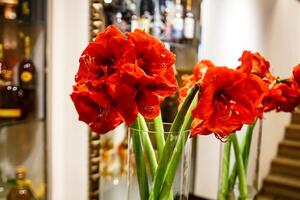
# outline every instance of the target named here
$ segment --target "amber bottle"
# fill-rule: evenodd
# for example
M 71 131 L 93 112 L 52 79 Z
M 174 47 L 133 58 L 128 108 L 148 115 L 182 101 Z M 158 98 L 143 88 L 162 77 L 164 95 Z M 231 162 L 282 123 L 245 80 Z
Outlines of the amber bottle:
M 31 45 L 30 38 L 29 36 L 25 36 L 24 41 L 24 59 L 21 63 L 19 67 L 19 82 L 20 86 L 24 92 L 24 107 L 27 109 L 23 111 L 27 114 L 34 114 L 36 106 L 36 69 L 31 59 Z
M 31 189 L 31 181 L 27 179 L 26 178 L 27 171 L 26 168 L 22 167 L 18 167 L 16 170 L 16 186 L 11 189 L 7 197 L 7 200 L 36 200 L 34 194 Z

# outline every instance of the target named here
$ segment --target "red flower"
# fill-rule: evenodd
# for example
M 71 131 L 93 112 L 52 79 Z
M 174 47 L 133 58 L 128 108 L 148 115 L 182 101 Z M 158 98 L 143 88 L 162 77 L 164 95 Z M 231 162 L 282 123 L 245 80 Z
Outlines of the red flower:
M 136 30 L 132 33 L 127 33 L 128 39 L 135 44 L 135 62 L 146 74 L 151 76 L 158 75 L 163 75 L 171 67 L 172 67 L 176 60 L 176 56 L 165 48 L 164 44 L 162 43 L 154 37 L 144 31 L 140 30 Z M 173 84 L 174 84 L 174 80 L 170 80 Z
M 293 72 L 293 77 L 297 84 L 300 89 L 300 64 L 298 64 L 298 65 L 294 67 Z
M 160 113 L 160 103 L 168 96 L 175 93 L 177 89 L 177 84 L 173 68 L 175 60 L 175 55 L 165 49 L 164 45 L 153 37 L 140 30 L 124 35 L 114 26 L 110 26 L 103 32 L 98 35 L 94 42 L 90 43 L 84 51 L 80 60 L 80 67 L 75 79 L 76 83 L 74 90 L 71 96 L 79 115 L 79 119 L 89 125 L 93 131 L 101 134 L 111 130 L 123 122 L 130 126 L 135 120 L 138 113 L 150 119 L 154 118 Z
M 278 112 L 282 111 L 287 112 L 292 112 L 294 111 L 296 107 L 300 105 L 300 91 L 299 89 L 293 81 L 292 79 L 288 79 L 278 84 L 275 84 L 266 94 L 262 102 L 264 106 L 266 112 L 273 110 L 275 110 Z
M 194 76 L 197 81 L 201 80 L 209 68 L 215 67 L 215 65 L 209 60 L 204 60 L 206 59 L 202 60 L 195 66 L 195 67 L 193 71 Z
M 127 40 L 124 34 L 123 34 L 114 26 L 110 26 L 102 32 L 96 37 L 95 41 L 90 43 L 85 50 L 84 50 L 80 59 L 80 64 L 78 72 L 75 78 L 76 82 L 89 80 L 89 81 L 102 79 L 107 77 L 115 73 L 120 66 L 125 63 L 134 61 L 134 55 L 132 55 L 132 51 L 134 47 L 133 43 Z
M 121 114 L 128 124 L 132 123 L 135 119 L 139 111 L 145 118 L 154 119 L 160 113 L 160 103 L 167 97 L 175 93 L 177 89 L 177 83 L 173 67 L 175 60 L 175 55 L 166 49 L 162 43 L 150 35 L 143 31 L 139 30 L 136 30 L 132 33 L 127 33 L 129 39 L 135 46 L 135 63 L 122 65 L 120 73 L 121 78 L 120 83 L 117 87 L 117 96 L 116 100 Z M 130 98 L 128 95 L 130 93 Z
M 277 79 L 270 73 L 270 63 L 263 57 L 258 53 L 252 53 L 249 51 L 244 51 L 241 58 L 238 60 L 241 61 L 241 64 L 237 69 L 241 71 L 242 72 L 249 74 L 251 73 L 256 75 L 258 76 L 268 83 L 271 83 Z
M 123 122 L 123 120 L 119 114 L 117 110 L 113 105 L 110 97 L 106 91 L 105 85 L 100 85 L 96 88 L 89 87 L 85 84 L 81 85 L 75 85 L 73 93 L 70 95 L 73 101 L 76 109 L 79 115 L 79 120 L 80 120 L 88 124 L 94 132 L 101 134 L 105 133 L 113 129 Z
M 267 89 L 267 85 L 258 77 L 253 75 L 249 75 L 236 70 L 229 69 L 225 67 L 217 67 L 213 68 L 209 68 L 204 77 L 201 86 L 201 92 L 198 104 L 192 114 L 196 118 L 192 125 L 192 135 L 201 134 L 209 134 L 214 133 L 220 137 L 225 137 L 229 134 L 241 129 L 244 124 L 252 124 L 256 117 L 262 115 L 262 111 L 259 108 L 264 94 Z
M 191 75 L 184 75 L 180 78 L 182 78 L 182 86 L 179 90 L 179 103 L 183 102 L 184 99 L 187 95 L 189 89 L 191 88 L 198 82 L 202 79 L 206 72 L 209 68 L 215 67 L 213 63 L 209 60 L 202 60 L 196 65 L 193 71 L 193 74 Z

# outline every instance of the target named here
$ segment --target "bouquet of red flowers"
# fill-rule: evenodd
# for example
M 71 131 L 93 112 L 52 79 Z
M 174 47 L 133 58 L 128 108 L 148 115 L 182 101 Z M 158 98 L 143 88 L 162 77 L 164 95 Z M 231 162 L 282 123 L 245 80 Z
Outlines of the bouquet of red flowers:
M 161 42 L 142 30 L 137 30 L 132 33 L 121 33 L 115 26 L 110 26 L 98 35 L 94 41 L 89 44 L 82 54 L 79 68 L 71 96 L 79 115 L 79 119 L 89 125 L 94 132 L 104 134 L 124 122 L 135 130 L 147 130 L 145 119 L 152 120 L 157 133 L 155 137 L 159 156 L 159 161 L 155 155 L 154 148 L 149 141 L 149 136 L 136 134 L 132 139 L 135 152 L 136 168 L 138 177 L 140 196 L 142 200 L 152 200 L 173 199 L 171 188 L 172 184 L 183 146 L 189 138 L 199 134 L 204 135 L 214 133 L 219 139 L 229 139 L 233 141 L 237 160 L 237 170 L 243 196 L 248 195 L 245 189 L 245 173 L 242 159 L 236 137 L 234 133 L 246 124 L 251 125 L 267 111 L 274 109 L 291 111 L 299 104 L 300 92 L 300 73 L 299 66 L 295 68 L 293 78 L 286 80 L 282 80 L 272 75 L 269 71 L 269 63 L 258 54 L 253 54 L 245 51 L 241 59 L 242 63 L 237 69 L 232 69 L 222 66 L 216 66 L 208 60 L 201 61 L 194 69 L 193 75 L 184 75 L 183 80 L 183 86 L 179 89 L 173 67 L 176 58 L 174 54 L 167 50 Z M 163 124 L 160 112 L 160 105 L 167 97 L 175 93 L 179 91 L 179 109 L 169 131 L 170 135 L 165 142 Z M 153 185 L 149 187 L 144 159 L 144 150 L 150 163 Z M 142 142 L 148 144 L 142 148 Z

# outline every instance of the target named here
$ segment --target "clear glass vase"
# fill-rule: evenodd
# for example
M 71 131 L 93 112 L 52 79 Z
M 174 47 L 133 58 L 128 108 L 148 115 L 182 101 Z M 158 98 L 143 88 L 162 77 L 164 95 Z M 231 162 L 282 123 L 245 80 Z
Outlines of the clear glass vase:
M 171 191 L 167 194 L 169 195 L 168 200 L 188 200 L 189 190 L 189 181 L 191 157 L 191 143 L 189 137 L 189 131 L 174 133 L 169 132 L 171 124 L 163 123 L 164 133 L 154 131 L 156 130 L 153 123 L 147 123 L 148 131 L 143 131 L 131 128 L 128 129 L 128 150 L 129 154 L 128 159 L 128 193 L 127 200 L 141 200 L 138 177 L 138 169 L 136 163 L 141 163 L 135 159 L 142 157 L 142 161 L 144 161 L 146 173 L 142 175 L 147 179 L 149 194 L 150 195 L 153 188 L 153 160 L 149 159 L 149 154 L 147 153 L 147 149 L 151 144 L 158 165 L 161 164 L 160 158 L 162 157 L 162 147 L 165 141 L 170 144 L 177 144 L 172 149 L 171 154 L 176 151 L 178 155 L 177 163 L 174 158 L 170 161 L 166 161 L 164 167 L 168 166 L 170 162 L 173 163 L 172 166 L 174 173 L 174 179 L 168 182 L 172 185 L 171 190 L 163 190 L 166 191 Z M 142 150 L 142 154 L 138 153 L 135 147 L 134 137 L 140 139 Z M 167 185 L 167 181 L 163 177 L 159 177 L 163 186 Z M 163 199 L 160 195 L 158 199 Z
M 255 199 L 258 192 L 259 178 L 259 163 L 260 153 L 261 131 L 253 131 L 255 126 L 251 125 L 245 129 L 228 137 L 226 141 L 221 142 L 220 168 L 219 177 L 219 185 L 218 200 L 250 200 Z

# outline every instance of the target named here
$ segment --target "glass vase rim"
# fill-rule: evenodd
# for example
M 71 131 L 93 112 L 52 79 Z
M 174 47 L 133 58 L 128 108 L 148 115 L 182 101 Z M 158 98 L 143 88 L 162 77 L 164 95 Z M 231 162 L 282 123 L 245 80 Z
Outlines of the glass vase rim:
M 149 129 L 149 125 L 154 125 L 154 122 L 146 122 L 148 130 L 144 131 L 146 130 L 136 129 L 138 128 L 133 128 L 130 126 L 128 126 L 128 130 L 131 130 L 135 132 L 145 133 L 152 134 L 158 133 L 158 131 L 150 130 Z M 183 131 L 178 130 L 180 131 L 164 131 L 164 135 L 166 135 L 174 133 L 185 133 L 190 132 L 190 129 Z M 172 123 L 168 122 L 163 122 L 163 125 L 166 125 L 171 127 L 172 125 Z

